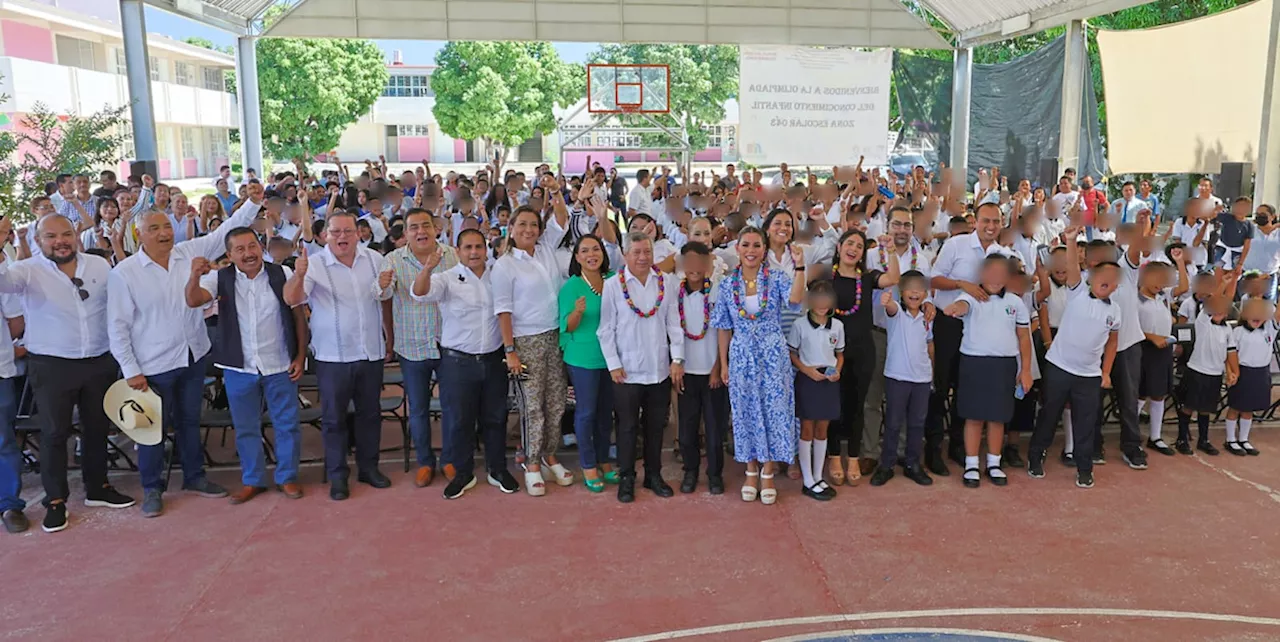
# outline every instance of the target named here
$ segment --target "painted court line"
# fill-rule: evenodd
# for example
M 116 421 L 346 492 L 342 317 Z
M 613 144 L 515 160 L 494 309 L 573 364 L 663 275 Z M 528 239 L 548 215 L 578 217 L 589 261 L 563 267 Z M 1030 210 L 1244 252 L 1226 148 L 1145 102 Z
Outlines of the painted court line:
M 1194 459 L 1210 469 L 1220 473 L 1235 481 L 1240 482 L 1253 487 L 1253 488 L 1266 494 L 1275 502 L 1280 503 L 1280 491 L 1259 483 L 1243 478 L 1228 470 L 1214 465 L 1202 457 L 1196 456 Z
M 1022 634 L 970 629 L 938 628 L 882 628 L 880 629 L 855 629 L 820 631 L 812 633 L 773 639 L 766 642 L 808 642 L 816 638 L 827 636 L 842 636 L 890 634 L 931 634 L 938 635 L 991 636 L 1002 641 L 1017 642 L 1060 642 L 1059 640 Z
M 1129 617 L 1155 619 L 1190 620 L 1271 626 L 1280 627 L 1280 618 L 1192 612 L 1095 608 L 969 608 L 965 609 L 949 609 L 875 612 L 859 614 L 847 614 L 766 620 L 704 627 L 619 639 L 613 642 L 653 642 L 778 627 L 854 622 L 950 617 L 997 616 L 1064 616 Z

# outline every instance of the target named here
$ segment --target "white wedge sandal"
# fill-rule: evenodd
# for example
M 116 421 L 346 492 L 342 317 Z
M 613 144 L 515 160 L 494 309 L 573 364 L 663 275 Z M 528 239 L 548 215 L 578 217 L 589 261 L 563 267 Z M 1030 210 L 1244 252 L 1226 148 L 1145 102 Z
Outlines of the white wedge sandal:
M 546 471 L 550 468 L 552 480 L 558 485 L 564 487 L 572 485 L 574 481 L 574 474 L 570 471 L 561 463 L 551 464 L 547 462 L 544 457 L 542 461 L 542 470 Z
M 760 491 L 760 495 L 761 503 L 765 505 L 771 505 L 775 503 L 777 498 L 777 492 L 776 488 L 762 488 Z M 773 479 L 775 474 L 761 474 L 760 476 L 761 480 Z
M 754 502 L 758 495 L 758 488 L 748 485 L 745 481 L 741 491 L 742 500 L 745 502 Z M 747 482 L 749 482 L 751 478 L 759 476 L 759 472 L 746 471 Z

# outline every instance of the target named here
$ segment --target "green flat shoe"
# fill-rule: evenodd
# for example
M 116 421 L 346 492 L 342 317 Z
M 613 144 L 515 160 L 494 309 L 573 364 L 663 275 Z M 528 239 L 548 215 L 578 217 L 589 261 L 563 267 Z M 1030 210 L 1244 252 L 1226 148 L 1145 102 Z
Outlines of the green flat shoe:
M 618 484 L 620 481 L 620 473 L 616 469 L 605 473 L 603 476 L 604 481 L 609 484 Z

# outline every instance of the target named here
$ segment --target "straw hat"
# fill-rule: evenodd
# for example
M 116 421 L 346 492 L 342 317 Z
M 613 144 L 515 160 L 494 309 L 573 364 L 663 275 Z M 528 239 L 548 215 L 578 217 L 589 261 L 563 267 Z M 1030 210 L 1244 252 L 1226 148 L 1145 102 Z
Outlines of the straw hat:
M 103 407 L 108 418 L 120 428 L 130 439 L 141 445 L 159 445 L 163 439 L 162 418 L 162 400 L 151 388 L 144 392 L 131 388 L 125 379 L 121 379 L 113 384 L 108 390 L 104 398 Z

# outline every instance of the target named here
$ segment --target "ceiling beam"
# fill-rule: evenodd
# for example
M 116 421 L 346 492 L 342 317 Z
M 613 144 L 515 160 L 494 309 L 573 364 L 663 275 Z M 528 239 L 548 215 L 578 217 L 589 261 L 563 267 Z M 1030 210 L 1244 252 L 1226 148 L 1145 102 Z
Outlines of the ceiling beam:
M 1004 22 L 995 22 L 959 32 L 958 47 L 969 47 L 992 43 L 1046 30 L 1055 27 L 1065 25 L 1075 20 L 1083 20 L 1144 4 L 1146 0 L 1066 0 L 1035 11 L 1030 12 L 1030 25 L 1023 29 L 1005 33 L 1002 27 Z M 1009 16 L 1015 18 L 1021 16 Z
M 208 5 L 198 0 L 144 0 L 146 4 L 170 13 L 216 28 L 238 35 L 248 35 L 250 25 L 248 20 Z

